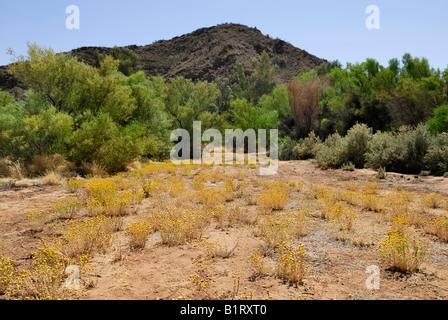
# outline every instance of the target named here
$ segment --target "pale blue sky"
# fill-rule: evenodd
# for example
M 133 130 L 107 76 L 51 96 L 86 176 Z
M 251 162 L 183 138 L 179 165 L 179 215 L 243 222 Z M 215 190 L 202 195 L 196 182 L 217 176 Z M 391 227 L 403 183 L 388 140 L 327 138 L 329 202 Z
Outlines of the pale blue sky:
M 448 0 L 417 1 L 413 0 L 293 0 L 229 0 L 225 1 L 207 0 L 175 0 L 153 1 L 131 0 L 124 1 L 108 0 L 41 0 L 0 0 L 0 65 L 8 64 L 11 58 L 5 52 L 11 47 L 19 54 L 26 54 L 26 41 L 35 42 L 41 45 L 53 48 L 56 52 L 65 51 L 84 46 L 104 46 L 145 45 L 161 39 L 169 39 L 205 27 L 227 22 L 239 23 L 258 28 L 265 34 L 282 39 L 321 58 L 345 62 L 362 62 L 368 57 L 377 59 L 385 66 L 390 58 L 401 58 L 406 51 L 415 56 L 428 58 L 432 67 L 445 69 L 448 65 Z M 366 7 L 372 4 L 380 8 L 381 30 L 369 30 L 365 27 Z M 80 30 L 68 30 L 64 24 L 68 16 L 65 12 L 66 7 L 73 4 L 80 8 Z

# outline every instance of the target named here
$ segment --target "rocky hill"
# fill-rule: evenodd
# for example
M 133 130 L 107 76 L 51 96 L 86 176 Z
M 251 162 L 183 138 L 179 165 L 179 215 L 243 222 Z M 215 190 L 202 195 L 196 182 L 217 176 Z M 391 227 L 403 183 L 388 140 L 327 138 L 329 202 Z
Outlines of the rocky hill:
M 293 79 L 303 67 L 313 68 L 326 61 L 279 39 L 274 39 L 261 33 L 258 29 L 236 24 L 223 24 L 207 28 L 202 28 L 188 34 L 168 40 L 162 40 L 146 46 L 130 46 L 126 47 L 136 52 L 141 69 L 148 75 L 161 75 L 167 78 L 181 76 L 195 80 L 206 80 L 211 81 L 217 77 L 226 77 L 231 79 L 234 71 L 234 66 L 237 61 L 241 62 L 246 70 L 250 69 L 250 58 L 258 58 L 264 50 L 276 61 L 280 68 L 275 79 L 277 83 L 285 83 Z M 81 60 L 92 65 L 94 59 L 94 55 L 96 51 L 107 54 L 110 48 L 100 47 L 84 47 L 70 51 Z M 0 70 L 0 89 L 9 90 L 21 84 L 6 72 L 6 67 L 2 66 Z

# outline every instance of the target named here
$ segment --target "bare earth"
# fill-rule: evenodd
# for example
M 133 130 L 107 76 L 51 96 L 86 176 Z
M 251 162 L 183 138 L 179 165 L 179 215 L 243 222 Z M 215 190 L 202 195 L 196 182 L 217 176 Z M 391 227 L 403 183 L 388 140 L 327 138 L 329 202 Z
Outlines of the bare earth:
M 114 244 L 105 255 L 98 254 L 92 259 L 93 271 L 83 277 L 91 277 L 94 285 L 85 292 L 83 299 L 175 299 L 181 297 L 188 299 L 228 299 L 239 276 L 239 286 L 236 298 L 248 297 L 251 289 L 254 299 L 294 299 L 298 298 L 323 299 L 446 299 L 448 292 L 448 244 L 414 227 L 413 233 L 431 242 L 431 249 L 427 260 L 416 274 L 404 274 L 390 270 L 388 263 L 377 253 L 378 241 L 371 247 L 361 247 L 334 239 L 327 229 L 329 221 L 313 217 L 314 223 L 311 232 L 298 240 L 303 243 L 307 253 L 307 261 L 311 266 L 305 284 L 296 286 L 288 284 L 273 276 L 255 276 L 250 256 L 260 245 L 262 241 L 255 233 L 256 226 L 238 226 L 221 229 L 213 222 L 207 229 L 204 235 L 207 242 L 218 242 L 224 246 L 231 247 L 237 244 L 234 254 L 227 258 L 207 258 L 205 249 L 195 241 L 185 245 L 172 247 L 161 244 L 159 235 L 156 231 L 150 235 L 145 248 L 140 250 L 126 250 L 126 231 L 117 232 Z M 71 195 L 63 185 L 52 186 L 23 186 L 0 192 L 0 239 L 3 250 L 3 255 L 14 260 L 17 267 L 25 267 L 30 259 L 30 254 L 38 248 L 40 238 L 58 234 L 50 222 L 42 232 L 32 232 L 23 215 L 32 209 L 51 210 L 52 201 Z M 251 183 L 257 180 L 292 180 L 302 182 L 305 186 L 312 183 L 341 188 L 341 182 L 361 183 L 375 179 L 376 171 L 366 169 L 349 172 L 338 170 L 319 170 L 309 161 L 280 162 L 278 175 L 262 177 L 257 175 L 257 170 L 246 166 L 236 167 L 217 167 L 231 173 L 238 170 L 249 172 L 245 179 Z M 374 181 L 380 186 L 381 193 L 393 190 L 398 186 L 417 195 L 425 193 L 438 192 L 448 199 L 448 180 L 440 177 L 419 177 L 390 173 L 386 179 Z M 379 223 L 370 211 L 357 207 L 360 229 L 373 233 L 374 238 L 382 239 L 386 236 L 390 222 Z M 366 285 L 366 267 L 376 265 L 380 270 L 380 290 L 367 290 Z M 153 200 L 150 196 L 140 204 L 136 215 L 125 216 L 125 225 L 154 206 Z M 194 273 L 211 282 L 206 293 L 198 291 L 189 279 Z M 305 188 L 291 196 L 287 207 L 293 210 L 298 206 L 296 198 L 307 197 Z M 119 246 L 124 250 L 122 260 L 113 261 Z M 256 210 L 257 204 L 248 205 L 237 199 L 235 205 L 247 206 L 250 210 Z M 183 177 L 188 181 L 193 179 L 193 175 Z M 436 209 L 446 216 L 446 209 Z M 215 170 L 215 168 L 207 168 L 203 170 Z

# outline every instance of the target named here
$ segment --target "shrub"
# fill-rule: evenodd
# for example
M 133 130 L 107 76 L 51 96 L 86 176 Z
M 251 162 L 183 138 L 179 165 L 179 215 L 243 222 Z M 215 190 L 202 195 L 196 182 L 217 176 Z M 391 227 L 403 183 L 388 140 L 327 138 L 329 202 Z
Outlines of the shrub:
M 131 238 L 131 240 L 130 244 L 132 248 L 144 248 L 146 244 L 148 236 L 151 233 L 152 229 L 149 224 L 145 221 L 135 221 L 127 227 L 127 231 Z
M 393 133 L 389 132 L 376 132 L 372 137 L 367 146 L 367 151 L 365 155 L 366 161 L 366 166 L 373 169 L 377 169 L 382 168 L 390 170 L 393 164 L 396 159 L 395 144 L 396 139 Z
M 287 138 L 289 139 L 283 139 L 283 140 L 279 142 L 278 149 L 279 160 L 283 161 L 294 160 L 295 160 L 295 155 L 293 151 L 297 143 L 296 141 L 292 140 L 288 137 Z
M 83 255 L 92 256 L 95 252 L 105 253 L 106 249 L 111 245 L 112 235 L 112 225 L 111 223 L 112 219 L 107 217 L 99 215 L 82 221 L 76 221 L 69 223 L 64 231 L 64 238 L 66 242 L 65 251 L 66 255 L 71 258 L 76 258 Z
M 324 169 L 331 168 L 338 168 L 342 165 L 348 161 L 344 158 L 343 145 L 343 138 L 337 133 L 329 136 L 325 141 L 318 149 L 315 156 L 315 162 L 317 166 Z
M 59 201 L 53 203 L 53 211 L 57 218 L 62 219 L 73 219 L 77 213 L 81 210 L 82 206 L 82 203 L 78 201 L 78 199 L 70 197 L 67 197 Z
M 300 139 L 298 144 L 293 148 L 293 154 L 296 159 L 303 160 L 314 158 L 318 149 L 322 143 L 321 139 L 317 136 L 316 135 L 314 131 L 311 131 L 308 136 L 308 137 Z
M 427 243 L 423 243 L 413 238 L 402 230 L 390 230 L 387 238 L 380 242 L 378 250 L 379 250 L 381 255 L 387 259 L 393 268 L 403 272 L 416 272 L 426 257 L 428 244 Z
M 365 163 L 365 152 L 366 154 L 368 144 L 372 137 L 372 129 L 364 124 L 357 124 L 349 130 L 343 140 L 343 148 L 345 161 L 344 163 L 352 162 L 356 168 L 363 168 Z
M 265 211 L 278 210 L 282 210 L 288 202 L 289 200 L 288 196 L 282 193 L 275 191 L 267 191 L 262 194 L 258 199 L 258 203 Z
M 51 155 L 37 155 L 32 158 L 31 163 L 28 167 L 28 172 L 32 175 L 43 175 L 49 172 L 56 172 L 60 174 L 67 174 L 74 169 L 73 166 L 60 155 L 58 154 Z
M 448 133 L 442 133 L 434 136 L 432 141 L 423 160 L 425 168 L 435 175 L 442 175 L 448 171 Z
M 395 161 L 391 166 L 390 171 L 395 171 L 405 173 L 417 174 L 424 169 L 424 158 L 432 141 L 431 135 L 427 132 L 425 125 L 420 125 L 416 128 L 408 127 L 402 127 L 396 136 L 395 149 L 396 157 Z
M 355 169 L 355 165 L 351 162 L 345 164 L 340 168 L 344 171 L 354 171 Z
M 10 177 L 11 175 L 11 171 L 10 167 L 11 161 L 5 158 L 0 158 L 0 178 L 3 177 Z
M 429 132 L 435 134 L 444 132 L 448 132 L 448 105 L 444 105 L 439 107 L 434 110 L 434 117 L 428 120 L 427 123 L 428 128 Z
M 8 287 L 12 280 L 13 274 L 13 260 L 7 258 L 2 255 L 2 249 L 0 245 L 0 295 L 1 295 L 5 294 L 8 288 Z
M 42 179 L 42 183 L 45 185 L 60 185 L 63 179 L 59 173 L 54 171 L 51 171 L 47 173 L 46 174 Z
M 289 283 L 297 285 L 302 284 L 305 277 L 309 268 L 305 261 L 306 257 L 306 253 L 303 244 L 300 243 L 296 249 L 284 243 L 278 248 L 277 267 L 277 277 L 284 280 Z
M 378 169 L 376 176 L 377 179 L 386 179 L 387 177 L 387 173 L 385 168 L 380 166 Z
M 32 254 L 32 270 L 21 270 L 14 279 L 14 286 L 11 291 L 14 296 L 18 296 L 27 299 L 48 300 L 67 299 L 70 293 L 69 289 L 63 285 L 66 278 L 65 270 L 70 263 L 70 260 L 64 257 L 57 245 L 47 244 L 44 240 L 42 247 Z
M 174 208 L 168 212 L 158 212 L 150 214 L 149 218 L 155 231 L 159 231 L 163 243 L 171 246 L 182 245 L 193 240 L 201 239 L 204 230 L 209 223 L 209 218 L 207 215 L 199 213 L 196 210 L 184 208 Z

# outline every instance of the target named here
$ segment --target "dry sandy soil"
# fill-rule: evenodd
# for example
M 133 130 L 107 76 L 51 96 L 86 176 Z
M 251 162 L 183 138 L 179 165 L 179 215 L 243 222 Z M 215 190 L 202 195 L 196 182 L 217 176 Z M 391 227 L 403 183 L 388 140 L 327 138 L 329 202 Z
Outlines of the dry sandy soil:
M 260 276 L 255 275 L 250 255 L 261 247 L 262 241 L 257 235 L 255 226 L 232 226 L 222 229 L 215 222 L 209 225 L 204 234 L 205 241 L 218 243 L 229 248 L 238 245 L 229 258 L 211 258 L 207 256 L 205 248 L 196 241 L 180 246 L 169 246 L 161 244 L 158 232 L 151 233 L 145 248 L 138 250 L 126 250 L 127 234 L 123 231 L 118 232 L 116 241 L 107 254 L 96 254 L 91 261 L 94 270 L 82 276 L 92 278 L 94 285 L 86 290 L 83 299 L 175 299 L 181 296 L 187 299 L 229 299 L 239 276 L 239 285 L 235 298 L 241 299 L 249 296 L 249 290 L 253 292 L 252 299 L 294 299 L 298 298 L 325 299 L 446 299 L 448 292 L 448 244 L 418 228 L 413 228 L 413 234 L 430 241 L 430 253 L 418 272 L 407 274 L 393 271 L 377 250 L 378 240 L 371 247 L 362 247 L 334 239 L 328 229 L 329 221 L 313 217 L 314 224 L 308 234 L 297 240 L 303 244 L 307 254 L 306 261 L 311 265 L 304 285 L 290 285 L 272 275 Z M 50 186 L 23 186 L 0 192 L 0 237 L 2 241 L 3 255 L 14 260 L 17 267 L 26 266 L 32 252 L 38 248 L 40 237 L 57 236 L 49 223 L 40 233 L 31 231 L 24 217 L 25 213 L 33 209 L 51 210 L 51 202 L 70 195 L 64 185 Z M 375 171 L 365 169 L 348 172 L 340 170 L 319 170 L 309 161 L 280 162 L 278 175 L 266 177 L 258 176 L 257 171 L 246 166 L 234 167 L 201 168 L 201 170 L 225 170 L 226 174 L 240 170 L 249 173 L 243 178 L 253 185 L 254 194 L 262 187 L 254 181 L 261 180 L 292 180 L 302 182 L 304 186 L 315 183 L 343 189 L 343 183 L 349 182 L 358 184 L 375 179 Z M 419 177 L 390 173 L 386 179 L 374 181 L 380 186 L 380 192 L 387 192 L 399 186 L 418 195 L 425 193 L 436 192 L 448 198 L 448 179 L 436 177 Z M 359 218 L 359 229 L 373 233 L 373 238 L 384 239 L 391 222 L 378 222 L 370 211 L 356 207 Z M 380 290 L 370 290 L 366 289 L 366 267 L 376 265 L 380 270 Z M 140 204 L 136 215 L 125 216 L 125 225 L 152 208 L 154 199 L 148 197 Z M 297 208 L 299 198 L 310 200 L 305 187 L 291 195 L 287 207 L 293 210 Z M 196 274 L 210 283 L 206 291 L 198 291 L 189 277 Z M 236 199 L 233 204 L 257 211 L 257 205 L 244 203 L 242 199 Z M 114 262 L 118 245 L 123 248 L 123 259 Z M 191 181 L 194 175 L 193 171 L 186 179 Z

